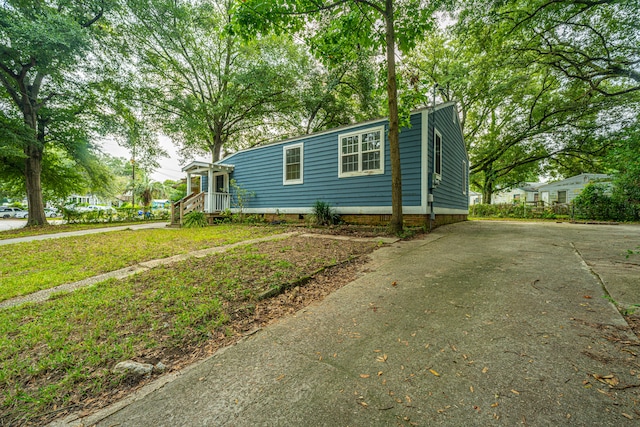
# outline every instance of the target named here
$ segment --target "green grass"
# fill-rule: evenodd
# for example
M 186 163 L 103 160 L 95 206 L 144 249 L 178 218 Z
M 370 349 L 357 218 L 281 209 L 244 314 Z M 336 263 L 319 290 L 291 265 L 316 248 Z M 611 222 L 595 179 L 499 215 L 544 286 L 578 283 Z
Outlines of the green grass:
M 196 250 L 232 243 L 282 232 L 281 228 L 228 225 L 220 225 L 198 229 L 163 229 L 125 230 L 0 246 L 0 301 L 69 283 L 150 260 L 163 258 Z
M 355 255 L 369 252 L 378 245 L 374 243 L 355 243 L 346 246 L 344 242 L 294 237 L 286 239 L 239 247 L 231 251 L 198 259 L 191 259 L 138 274 L 121 281 L 111 280 L 70 293 L 56 294 L 54 298 L 39 304 L 31 304 L 0 311 L 0 425 L 28 422 L 38 424 L 48 420 L 47 414 L 57 409 L 78 405 L 105 392 L 110 392 L 129 384 L 109 370 L 119 361 L 132 358 L 145 362 L 150 356 L 169 364 L 181 354 L 189 355 L 212 336 L 235 334 L 231 318 L 241 312 L 250 313 L 255 307 L 257 298 L 266 290 L 293 282 L 337 261 L 344 261 Z M 314 257 L 300 257 L 299 253 L 315 253 Z

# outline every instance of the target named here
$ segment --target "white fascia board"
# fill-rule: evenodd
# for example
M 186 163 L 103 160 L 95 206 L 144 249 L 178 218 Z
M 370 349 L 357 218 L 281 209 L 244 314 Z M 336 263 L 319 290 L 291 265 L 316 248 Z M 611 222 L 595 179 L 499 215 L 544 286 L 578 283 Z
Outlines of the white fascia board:
M 208 169 L 212 167 L 212 163 L 205 162 L 199 161 L 193 161 L 186 165 L 182 168 L 182 172 L 197 173 Z
M 421 113 L 421 157 L 421 204 L 422 214 L 428 214 L 428 146 L 429 148 L 428 139 L 429 132 L 428 131 L 429 121 L 428 117 L 429 113 L 428 110 L 423 110 Z

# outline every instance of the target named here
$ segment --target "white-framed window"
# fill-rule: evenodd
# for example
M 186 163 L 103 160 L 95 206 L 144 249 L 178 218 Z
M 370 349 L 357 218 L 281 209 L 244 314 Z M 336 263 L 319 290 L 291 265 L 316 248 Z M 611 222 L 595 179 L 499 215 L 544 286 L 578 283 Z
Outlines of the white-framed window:
M 434 150 L 434 166 L 433 170 L 439 180 L 442 176 L 442 150 L 443 146 L 442 141 L 442 136 L 436 128 L 434 131 L 434 141 L 433 146 Z
M 468 168 L 466 160 L 462 160 L 462 194 L 466 196 L 468 189 Z
M 338 177 L 348 177 L 384 173 L 384 126 L 372 128 L 339 135 L 339 154 Z
M 303 182 L 303 143 L 298 144 L 283 146 L 283 185 L 302 184 Z

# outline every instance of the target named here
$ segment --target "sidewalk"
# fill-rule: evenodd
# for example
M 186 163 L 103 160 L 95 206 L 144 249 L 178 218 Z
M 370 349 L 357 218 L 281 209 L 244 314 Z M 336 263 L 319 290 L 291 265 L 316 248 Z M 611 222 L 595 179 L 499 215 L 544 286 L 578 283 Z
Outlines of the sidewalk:
M 437 229 L 424 239 L 397 243 L 377 251 L 369 267 L 372 271 L 318 303 L 257 333 L 194 366 L 161 378 L 125 400 L 85 418 L 69 417 L 51 425 L 146 426 L 344 426 L 449 425 L 544 426 L 561 424 L 611 426 L 636 425 L 640 416 L 640 370 L 638 341 L 614 306 L 603 295 L 623 294 L 628 304 L 640 303 L 640 266 L 637 260 L 625 260 L 623 249 L 640 245 L 640 226 L 590 226 L 563 224 L 468 222 Z M 627 275 L 619 275 L 612 266 L 624 264 Z
M 5 245 L 25 242 L 60 238 L 72 236 L 76 236 L 101 233 L 113 231 L 119 231 L 129 229 L 135 230 L 157 228 L 166 228 L 169 222 L 152 222 L 150 223 L 136 224 L 99 228 L 57 233 L 30 236 L 0 240 L 0 245 Z

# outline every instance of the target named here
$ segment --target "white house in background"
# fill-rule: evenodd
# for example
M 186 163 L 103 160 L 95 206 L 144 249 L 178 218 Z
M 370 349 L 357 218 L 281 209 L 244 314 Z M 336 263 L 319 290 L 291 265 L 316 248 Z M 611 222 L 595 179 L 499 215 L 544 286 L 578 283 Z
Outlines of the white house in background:
M 499 191 L 493 194 L 492 200 L 492 204 L 507 204 L 530 203 L 538 202 L 539 198 L 538 188 L 544 184 L 540 183 L 526 182 L 519 186 L 503 191 Z
M 575 197 L 577 197 L 588 184 L 594 182 L 601 182 L 610 184 L 611 176 L 604 174 L 584 173 L 563 180 L 554 182 L 539 186 L 538 189 L 540 199 L 545 205 L 550 204 L 567 204 L 572 202 Z
M 482 202 L 482 194 L 474 191 L 469 190 L 469 204 L 470 206 L 483 203 Z
M 102 205 L 111 206 L 111 203 L 104 200 L 95 195 L 91 194 L 80 195 L 78 194 L 73 194 L 66 198 L 65 204 L 77 206 L 78 205 Z

